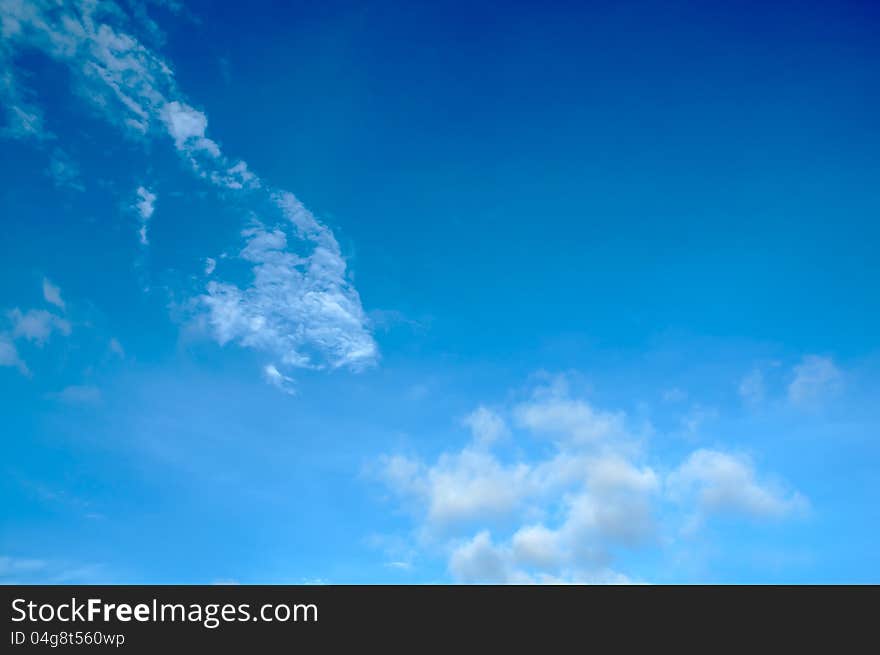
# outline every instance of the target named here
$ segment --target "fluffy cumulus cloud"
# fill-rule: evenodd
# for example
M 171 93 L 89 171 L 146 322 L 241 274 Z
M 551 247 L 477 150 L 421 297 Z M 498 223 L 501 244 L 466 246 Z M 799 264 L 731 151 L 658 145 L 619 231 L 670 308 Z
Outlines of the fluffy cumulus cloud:
M 315 218 L 293 194 L 266 185 L 243 161 L 227 157 L 218 142 L 208 136 L 208 115 L 188 101 L 178 86 L 171 66 L 135 35 L 139 33 L 154 36 L 158 29 L 139 5 L 80 0 L 61 5 L 49 0 L 0 0 L 0 28 L 3 38 L 0 59 L 5 72 L 0 87 L 0 98 L 7 111 L 7 133 L 26 138 L 54 138 L 43 130 L 42 110 L 34 103 L 24 75 L 17 75 L 12 62 L 18 53 L 38 50 L 68 68 L 74 92 L 129 137 L 166 139 L 181 156 L 195 175 L 227 194 L 240 194 L 239 200 L 251 202 L 261 222 L 245 227 L 239 257 L 252 266 L 252 282 L 235 284 L 212 278 L 191 306 L 204 313 L 203 323 L 220 344 L 234 343 L 270 354 L 281 367 L 335 368 L 342 366 L 358 369 L 376 362 L 378 355 L 358 294 L 349 280 L 345 259 L 330 229 Z M 147 242 L 147 226 L 156 196 L 141 186 L 135 206 L 141 219 L 141 241 Z M 139 11 L 126 11 L 136 5 Z
M 806 498 L 799 493 L 786 491 L 780 484 L 759 481 L 752 462 L 744 456 L 704 449 L 700 449 L 691 454 L 669 477 L 668 484 L 673 498 L 695 501 L 696 509 L 689 527 L 693 528 L 711 514 L 719 512 L 726 512 L 764 519 L 773 519 L 805 511 L 808 506 Z
M 530 398 L 498 412 L 479 407 L 464 420 L 472 435 L 460 450 L 445 452 L 432 461 L 400 454 L 385 455 L 379 462 L 380 477 L 415 520 L 415 538 L 424 547 L 445 555 L 450 575 L 461 582 L 545 583 L 576 582 L 630 582 L 630 576 L 615 570 L 614 562 L 620 552 L 660 544 L 666 530 L 686 534 L 718 514 L 779 520 L 804 510 L 807 499 L 759 476 L 748 458 L 718 450 L 697 450 L 667 474 L 650 464 L 643 437 L 624 412 L 598 409 L 586 399 L 572 397 L 564 385 L 538 389 Z M 670 524 L 660 524 L 661 514 Z M 505 416 L 513 418 L 509 429 Z

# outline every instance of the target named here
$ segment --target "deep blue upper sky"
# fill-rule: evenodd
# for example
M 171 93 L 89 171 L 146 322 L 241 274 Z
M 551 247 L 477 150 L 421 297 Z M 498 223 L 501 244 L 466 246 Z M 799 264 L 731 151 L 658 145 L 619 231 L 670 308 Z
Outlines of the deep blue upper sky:
M 1 146 L 0 405 L 6 426 L 1 442 L 0 580 L 179 582 L 413 581 L 497 579 L 473 562 L 497 561 L 503 580 L 604 579 L 613 573 L 644 581 L 877 581 L 878 395 L 880 153 L 880 13 L 871 3 L 519 2 L 189 3 L 180 11 L 151 4 L 96 16 L 173 68 L 174 80 L 144 63 L 162 97 L 138 97 L 150 125 L 142 135 L 123 122 L 135 114 L 83 73 L 101 34 L 83 36 L 75 53 L 52 50 L 61 26 L 18 32 L 17 2 L 0 3 L 6 40 L 0 62 L 17 83 L 0 94 L 7 121 Z M 335 312 L 280 297 L 275 250 L 248 258 L 241 232 L 256 221 L 287 232 L 287 251 L 305 257 L 332 232 L 348 270 L 340 280 L 317 272 L 309 290 L 356 297 L 343 328 Z M 328 229 L 302 239 L 262 189 L 291 190 Z M 514 477 L 517 463 L 535 473 L 555 454 L 575 461 L 581 476 L 570 487 Z M 261 191 L 242 191 L 198 176 L 242 161 L 259 177 Z M 241 323 L 211 305 L 213 279 L 240 290 Z M 488 455 L 470 415 L 483 404 L 504 427 Z M 604 496 L 597 463 L 627 461 L 626 491 Z M 536 524 L 550 531 L 555 558 L 529 559 L 520 546 Z M 585 423 L 602 424 L 604 414 L 624 417 L 602 445 L 574 443 Z M 216 155 L 168 115 L 205 117 Z M 52 312 L 44 339 L 22 318 L 30 308 Z M 274 278 L 263 295 L 249 295 L 256 264 Z M 122 91 L 143 90 L 144 69 L 132 67 L 121 79 Z M 316 356 L 314 369 L 285 358 L 304 328 L 300 352 Z M 600 508 L 645 532 L 624 540 Z M 16 125 L 15 107 L 42 116 L 38 132 Z M 576 523 L 580 484 L 599 513 Z M 363 368 L 348 338 L 376 344 Z M 139 219 L 137 188 L 154 195 L 154 210 Z M 528 491 L 513 500 L 493 494 L 513 481 Z M 263 316 L 280 320 L 280 336 L 252 326 Z M 402 479 L 390 458 L 395 454 L 412 467 Z M 585 559 L 574 552 L 586 543 L 601 553 Z M 60 289 L 63 304 L 52 300 L 43 280 Z M 148 244 L 138 240 L 139 220 L 149 229 Z

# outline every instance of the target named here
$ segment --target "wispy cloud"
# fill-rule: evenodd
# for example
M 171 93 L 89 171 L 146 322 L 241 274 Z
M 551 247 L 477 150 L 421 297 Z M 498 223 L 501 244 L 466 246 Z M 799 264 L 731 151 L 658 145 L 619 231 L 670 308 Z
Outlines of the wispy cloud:
M 12 323 L 12 335 L 14 339 L 22 338 L 35 343 L 38 347 L 44 345 L 55 331 L 66 336 L 71 333 L 71 326 L 69 321 L 45 310 L 32 309 L 24 312 L 17 308 L 8 311 L 8 316 Z
M 63 310 L 64 310 L 66 306 L 64 301 L 63 301 L 59 287 L 53 284 L 46 278 L 44 278 L 42 284 L 43 296 L 46 301 L 47 302 L 58 307 Z
M 798 492 L 787 492 L 780 485 L 759 481 L 752 462 L 745 456 L 704 449 L 700 449 L 691 454 L 669 477 L 668 484 L 671 495 L 677 499 L 695 499 L 698 507 L 687 527 L 692 528 L 702 522 L 708 514 L 723 512 L 739 514 L 755 518 L 779 518 L 806 510 L 808 506 L 806 499 Z
M 84 191 L 85 187 L 81 181 L 79 166 L 60 148 L 55 148 L 51 154 L 49 166 L 47 172 L 57 187 L 62 188 L 67 188 L 79 191 Z
M 280 390 L 289 395 L 295 395 L 294 382 L 292 378 L 284 375 L 272 364 L 267 364 L 263 370 L 264 379 L 270 384 Z
M 68 67 L 76 93 L 126 135 L 138 138 L 166 137 L 196 175 L 227 193 L 238 193 L 268 212 L 262 224 L 243 229 L 244 246 L 238 256 L 252 266 L 253 282 L 243 285 L 212 279 L 193 305 L 207 312 L 205 323 L 219 344 L 232 342 L 277 356 L 280 366 L 317 368 L 346 366 L 356 370 L 375 362 L 379 355 L 357 292 L 348 279 L 345 260 L 331 230 L 316 219 L 293 194 L 267 186 L 243 161 L 227 158 L 218 143 L 208 136 L 208 116 L 184 99 L 170 65 L 129 31 L 139 28 L 154 34 L 156 27 L 141 10 L 126 18 L 125 8 L 112 2 L 94 3 L 83 0 L 60 7 L 49 1 L 23 3 L 16 0 L 0 0 L 0 24 L 6 45 L 2 54 L 8 79 L 2 88 L 7 101 L 26 98 L 26 88 L 9 61 L 18 50 L 38 50 Z M 19 111 L 18 132 L 38 133 L 41 123 L 39 109 L 32 103 Z M 145 215 L 153 205 L 146 188 L 139 201 L 143 242 L 147 240 Z M 288 234 L 296 239 L 296 256 L 288 245 Z
M 93 564 L 81 565 L 48 559 L 8 556 L 0 556 L 0 583 L 9 585 L 32 584 L 81 584 L 106 582 L 106 576 L 103 566 Z
M 800 363 L 793 368 L 793 378 L 788 388 L 788 398 L 793 404 L 803 407 L 812 407 L 818 405 L 840 390 L 843 380 L 843 375 L 830 357 L 814 355 L 808 355 L 803 357 Z
M 0 334 L 0 366 L 5 367 L 13 367 L 19 370 L 19 372 L 26 376 L 30 375 L 29 369 L 19 355 L 18 351 L 12 339 L 8 335 Z
M 16 341 L 30 342 L 38 348 L 43 348 L 54 334 L 69 336 L 72 331 L 71 323 L 60 315 L 41 309 L 31 309 L 24 311 L 16 307 L 5 312 L 8 324 L 0 333 L 0 366 L 17 368 L 22 375 L 31 376 L 30 370 L 19 354 Z M 61 296 L 60 288 L 52 284 L 48 279 L 44 278 L 42 282 L 43 299 L 64 310 L 65 304 Z
M 157 196 L 145 187 L 139 186 L 136 191 L 136 199 L 133 206 L 140 220 L 140 226 L 138 232 L 141 245 L 148 245 L 148 223 L 152 216 L 155 210 L 155 203 Z

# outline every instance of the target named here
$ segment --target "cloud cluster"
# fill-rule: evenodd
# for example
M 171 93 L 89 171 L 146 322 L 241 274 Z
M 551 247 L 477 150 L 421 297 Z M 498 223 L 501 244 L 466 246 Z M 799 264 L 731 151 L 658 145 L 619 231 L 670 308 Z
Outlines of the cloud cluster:
M 62 316 L 44 309 L 31 309 L 24 311 L 16 307 L 6 312 L 7 328 L 0 332 L 0 367 L 15 367 L 22 375 L 30 376 L 30 371 L 18 352 L 16 341 L 26 341 L 41 349 L 55 333 L 68 337 L 72 330 L 70 322 Z M 43 297 L 46 302 L 64 310 L 65 306 L 60 289 L 45 277 L 42 282 Z
M 380 478 L 416 519 L 417 540 L 446 554 L 449 572 L 461 582 L 523 583 L 528 582 L 623 582 L 630 579 L 612 568 L 616 552 L 659 543 L 663 530 L 657 516 L 675 516 L 676 532 L 692 531 L 718 513 L 759 519 L 780 519 L 804 510 L 806 498 L 759 477 L 749 459 L 734 453 L 704 449 L 692 453 L 677 467 L 664 473 L 648 463 L 644 435 L 633 429 L 625 413 L 599 409 L 583 398 L 572 397 L 564 384 L 537 389 L 529 399 L 497 412 L 481 406 L 465 419 L 472 438 L 460 451 L 443 453 L 432 462 L 398 453 L 380 459 Z M 508 448 L 498 447 L 500 434 L 508 436 Z
M 0 31 L 3 37 L 0 59 L 5 74 L 0 82 L 0 99 L 7 109 L 6 135 L 35 138 L 54 138 L 45 132 L 42 110 L 27 98 L 31 96 L 13 66 L 16 55 L 32 49 L 41 52 L 68 68 L 75 93 L 127 136 L 135 138 L 155 137 L 167 139 L 196 175 L 227 194 L 234 194 L 266 214 L 241 232 L 245 243 L 238 256 L 252 265 L 253 280 L 248 286 L 212 279 L 193 305 L 205 312 L 205 323 L 218 343 L 234 342 L 272 355 L 280 366 L 321 368 L 346 366 L 357 369 L 375 362 L 379 355 L 358 296 L 346 273 L 346 262 L 330 229 L 318 221 L 293 194 L 271 188 L 250 170 L 246 162 L 227 158 L 219 144 L 207 135 L 207 115 L 187 102 L 177 83 L 170 65 L 133 35 L 139 30 L 155 36 L 157 28 L 138 3 L 75 1 L 62 5 L 48 0 L 0 0 Z M 140 241 L 147 243 L 147 225 L 156 195 L 141 186 L 136 205 L 141 221 Z M 287 244 L 288 235 L 296 238 L 296 255 Z M 126 6 L 139 9 L 127 14 Z

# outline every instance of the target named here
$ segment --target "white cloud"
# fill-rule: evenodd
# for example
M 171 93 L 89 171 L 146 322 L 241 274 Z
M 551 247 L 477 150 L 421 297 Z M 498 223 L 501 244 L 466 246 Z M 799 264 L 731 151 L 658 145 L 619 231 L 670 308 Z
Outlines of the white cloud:
M 522 404 L 515 408 L 515 416 L 519 425 L 537 433 L 548 434 L 562 440 L 582 444 L 623 436 L 625 432 L 623 414 L 596 410 L 584 400 L 573 400 L 562 396 L 555 395 L 548 397 L 541 397 Z
M 470 428 L 476 443 L 486 445 L 490 444 L 496 441 L 507 433 L 507 428 L 503 419 L 496 413 L 481 405 L 463 419 L 463 423 Z
M 463 582 L 474 583 L 501 584 L 512 582 L 513 575 L 509 568 L 506 554 L 492 543 L 491 538 L 488 531 L 481 531 L 469 541 L 464 543 L 454 550 L 450 558 L 449 567 L 456 579 Z
M 524 526 L 517 530 L 511 541 L 515 559 L 524 565 L 540 569 L 555 568 L 563 558 L 563 554 L 560 549 L 559 536 L 557 532 L 539 524 Z
M 211 275 L 214 271 L 216 267 L 216 260 L 208 256 L 205 260 L 205 267 L 204 269 L 205 275 Z
M 161 115 L 171 136 L 174 140 L 176 147 L 181 151 L 194 141 L 204 139 L 207 126 L 207 117 L 203 113 L 177 101 L 173 101 L 166 104 L 161 111 Z
M 23 312 L 17 307 L 5 312 L 10 324 L 8 331 L 0 332 L 0 366 L 17 368 L 23 375 L 30 376 L 30 371 L 20 356 L 15 341 L 22 340 L 32 342 L 38 347 L 43 347 L 53 334 L 58 333 L 64 336 L 70 335 L 72 329 L 69 321 L 54 313 L 40 309 L 33 309 Z M 59 289 L 45 277 L 41 283 L 44 300 L 64 310 L 65 306 Z
M 35 48 L 68 67 L 76 93 L 130 137 L 166 135 L 195 174 L 226 192 L 249 194 L 260 191 L 254 205 L 277 215 L 265 218 L 285 223 L 298 240 L 291 249 L 276 227 L 249 228 L 242 233 L 246 243 L 239 256 L 252 265 L 253 283 L 244 287 L 212 279 L 196 304 L 207 312 L 205 323 L 220 344 L 231 342 L 271 354 L 285 365 L 317 368 L 346 366 L 356 370 L 375 362 L 379 356 L 358 296 L 346 273 L 346 263 L 332 232 L 309 212 L 293 194 L 265 186 L 244 161 L 229 159 L 208 135 L 208 117 L 183 99 L 170 66 L 132 35 L 122 31 L 145 21 L 140 15 L 126 21 L 126 8 L 111 2 L 72 2 L 62 7 L 49 2 L 20 3 L 13 0 L 0 0 L 0 23 L 6 47 L 3 53 Z M 23 98 L 22 85 L 12 66 L 8 67 L 5 97 Z M 153 202 L 142 197 L 140 239 L 147 242 L 146 219 Z M 20 122 L 19 128 L 38 125 L 38 114 L 33 112 L 33 120 Z
M 142 245 L 148 245 L 148 223 L 155 210 L 155 202 L 158 196 L 143 186 L 139 186 L 136 191 L 136 200 L 132 206 L 137 213 L 141 224 L 138 230 L 139 240 Z
M 628 428 L 626 414 L 597 409 L 559 387 L 549 392 L 542 390 L 526 402 L 512 407 L 520 429 L 510 432 L 498 414 L 479 406 L 466 421 L 473 438 L 459 450 L 441 453 L 433 462 L 396 453 L 379 459 L 380 476 L 414 518 L 421 543 L 448 553 L 448 568 L 455 579 L 465 582 L 627 581 L 607 566 L 622 549 L 643 548 L 661 541 L 670 521 L 661 524 L 658 517 L 684 516 L 695 529 L 713 514 L 727 512 L 780 520 L 807 505 L 804 498 L 758 478 L 749 461 L 720 451 L 697 450 L 666 479 L 647 463 Z M 548 433 L 559 436 L 549 444 L 542 437 Z M 502 442 L 496 438 L 504 428 L 509 438 Z
M 31 375 L 27 367 L 20 357 L 16 347 L 14 343 L 10 337 L 0 333 L 0 367 L 13 367 L 17 369 L 24 375 Z
M 427 522 L 431 529 L 442 530 L 450 524 L 505 515 L 515 509 L 523 498 L 529 483 L 530 467 L 523 465 L 505 466 L 492 455 L 480 449 L 466 448 L 459 453 L 442 455 L 434 466 L 427 467 L 419 461 L 398 455 L 382 459 L 383 478 L 399 495 L 412 497 L 425 508 Z
M 795 492 L 787 492 L 774 483 L 758 481 L 753 465 L 747 457 L 712 450 L 702 449 L 696 451 L 668 477 L 668 485 L 671 495 L 678 500 L 696 497 L 697 507 L 696 521 L 700 521 L 708 515 L 716 513 L 735 513 L 757 518 L 778 518 L 806 510 L 808 503 L 803 496 Z
M 295 395 L 295 390 L 293 386 L 294 382 L 292 378 L 284 375 L 272 364 L 269 364 L 264 367 L 263 372 L 265 380 L 270 384 L 287 394 L 291 395 Z
M 794 378 L 788 388 L 788 397 L 791 402 L 800 406 L 809 406 L 818 404 L 838 391 L 842 384 L 843 375 L 831 358 L 815 355 L 808 355 L 803 357 L 800 363 L 794 367 Z
M 137 199 L 135 207 L 143 222 L 146 222 L 151 218 L 154 212 L 154 204 L 157 196 L 143 186 L 139 186 L 136 191 Z
M 308 258 L 288 252 L 286 234 L 280 229 L 270 230 L 258 225 L 243 232 L 247 242 L 239 257 L 253 264 L 254 278 L 251 285 L 243 289 L 228 283 L 210 281 L 201 300 L 208 310 L 208 320 L 214 336 L 221 345 L 231 341 L 272 354 L 288 366 L 314 368 L 347 366 L 356 370 L 373 363 L 377 357 L 377 347 L 365 326 L 366 319 L 356 291 L 344 279 L 345 265 L 330 234 L 322 232 L 321 239 L 325 245 L 319 245 Z
M 473 584 L 544 584 L 553 585 L 576 584 L 599 584 L 626 585 L 634 583 L 629 577 L 618 572 L 602 567 L 597 567 L 590 570 L 567 569 L 557 575 L 520 567 L 519 557 L 510 546 L 494 543 L 489 532 L 485 530 L 477 533 L 474 537 L 459 544 L 451 553 L 449 563 L 449 571 L 458 582 Z
M 61 296 L 60 288 L 50 282 L 47 278 L 43 278 L 42 287 L 44 300 L 58 307 L 63 310 L 65 309 L 65 304 Z
M 12 335 L 14 339 L 23 338 L 40 346 L 44 345 L 54 331 L 66 336 L 71 333 L 71 327 L 68 321 L 56 315 L 44 310 L 28 310 L 25 314 L 16 308 L 7 313 L 12 323 Z

